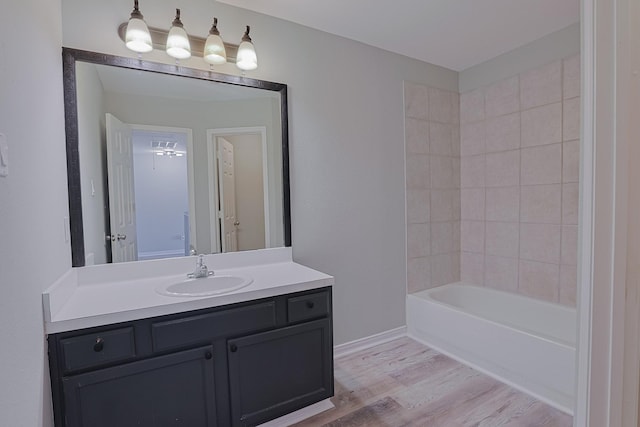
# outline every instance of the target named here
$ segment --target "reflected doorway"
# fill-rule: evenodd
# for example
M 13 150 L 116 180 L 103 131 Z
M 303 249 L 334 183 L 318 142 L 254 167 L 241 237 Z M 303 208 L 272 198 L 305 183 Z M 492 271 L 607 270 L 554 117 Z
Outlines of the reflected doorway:
M 210 166 L 209 185 L 212 218 L 211 223 L 216 225 L 211 233 L 212 247 L 222 252 L 262 249 L 270 247 L 269 218 L 269 197 L 268 192 L 269 172 L 267 166 L 266 143 L 266 128 L 262 127 L 222 129 L 208 130 L 208 150 Z
M 192 129 L 172 128 L 159 126 L 131 125 L 133 153 L 133 161 L 137 247 L 137 260 L 145 260 L 177 257 L 189 255 L 195 244 L 194 220 L 193 216 L 194 208 L 190 170 L 192 143 Z

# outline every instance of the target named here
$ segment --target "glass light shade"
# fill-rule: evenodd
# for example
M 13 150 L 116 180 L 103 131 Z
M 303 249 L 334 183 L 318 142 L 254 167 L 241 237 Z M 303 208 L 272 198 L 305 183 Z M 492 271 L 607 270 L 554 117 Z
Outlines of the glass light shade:
M 131 18 L 128 23 L 125 36 L 125 43 L 127 48 L 135 52 L 142 53 L 146 53 L 153 50 L 152 40 L 147 26 L 143 19 Z
M 166 51 L 169 56 L 178 59 L 188 59 L 191 55 L 190 43 L 186 32 L 180 19 L 180 9 L 176 9 L 176 16 L 169 31 L 166 44 Z
M 242 70 L 245 71 L 255 70 L 257 67 L 257 56 L 253 44 L 249 41 L 242 41 L 238 48 L 236 63 L 237 67 Z
M 183 27 L 173 26 L 171 28 L 168 35 L 166 46 L 166 51 L 169 56 L 178 59 L 188 59 L 191 55 L 191 50 L 189 40 L 186 32 Z
M 205 62 L 215 65 L 219 65 L 223 64 L 227 62 L 226 54 L 226 50 L 222 39 L 219 35 L 211 34 L 207 37 L 204 49 L 204 54 L 203 58 Z

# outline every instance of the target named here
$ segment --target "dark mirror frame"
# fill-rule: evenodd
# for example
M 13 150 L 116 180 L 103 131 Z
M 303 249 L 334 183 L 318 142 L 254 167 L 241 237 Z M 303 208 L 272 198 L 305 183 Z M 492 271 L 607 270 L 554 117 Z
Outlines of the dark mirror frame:
M 93 63 L 169 75 L 178 76 L 278 92 L 281 101 L 282 155 L 284 246 L 291 246 L 291 227 L 289 167 L 287 85 L 266 81 L 167 64 L 159 63 L 138 59 L 67 48 L 62 47 L 63 63 L 63 80 L 65 115 L 66 144 L 71 248 L 73 268 L 85 266 L 85 256 L 79 154 L 76 72 L 76 62 Z

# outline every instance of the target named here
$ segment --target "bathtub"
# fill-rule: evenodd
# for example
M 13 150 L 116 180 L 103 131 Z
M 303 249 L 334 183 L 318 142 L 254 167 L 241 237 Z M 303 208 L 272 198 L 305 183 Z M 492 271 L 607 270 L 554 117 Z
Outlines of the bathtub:
M 407 327 L 409 336 L 457 360 L 537 398 L 569 414 L 573 414 L 575 373 L 576 310 L 570 308 L 488 288 L 458 282 L 408 295 L 407 304 Z

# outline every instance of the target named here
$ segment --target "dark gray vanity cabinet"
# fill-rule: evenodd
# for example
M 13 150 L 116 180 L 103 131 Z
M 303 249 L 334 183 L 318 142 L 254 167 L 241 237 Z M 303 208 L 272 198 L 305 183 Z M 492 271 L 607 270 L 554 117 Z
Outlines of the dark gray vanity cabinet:
M 49 335 L 49 355 L 56 426 L 75 427 L 251 426 L 268 421 L 329 397 L 333 396 L 333 361 L 331 291 L 330 287 L 242 303 Z

